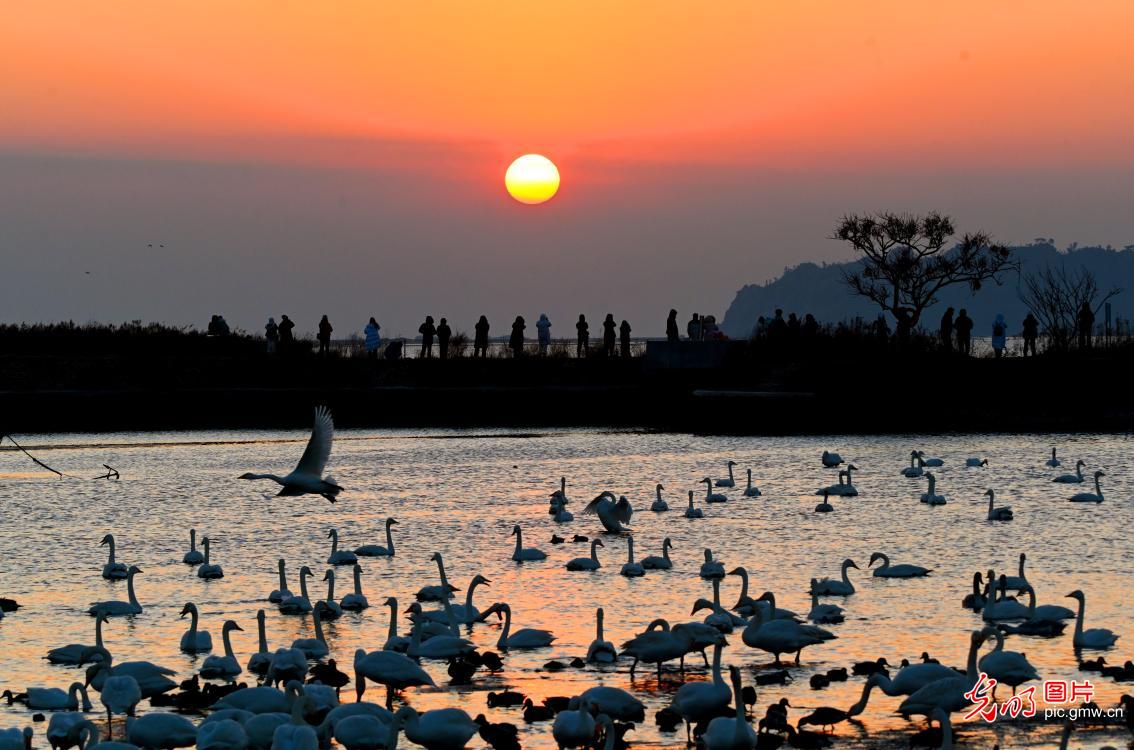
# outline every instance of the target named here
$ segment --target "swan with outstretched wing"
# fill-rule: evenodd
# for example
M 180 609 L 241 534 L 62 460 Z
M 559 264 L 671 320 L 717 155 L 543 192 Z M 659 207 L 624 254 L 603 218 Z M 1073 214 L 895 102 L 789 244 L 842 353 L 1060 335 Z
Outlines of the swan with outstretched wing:
M 272 474 L 244 473 L 239 478 L 248 480 L 269 479 L 281 485 L 281 489 L 276 496 L 298 496 L 306 494 L 318 494 L 333 503 L 342 489 L 330 475 L 323 479 L 323 473 L 330 456 L 334 432 L 333 420 L 329 410 L 325 407 L 316 407 L 313 431 L 305 450 L 296 467 L 290 474 L 282 477 Z

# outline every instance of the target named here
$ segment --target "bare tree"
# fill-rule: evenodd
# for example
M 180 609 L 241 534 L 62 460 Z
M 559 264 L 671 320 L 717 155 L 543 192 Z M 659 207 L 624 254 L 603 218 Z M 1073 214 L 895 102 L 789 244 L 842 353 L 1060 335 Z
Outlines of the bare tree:
M 925 309 L 937 302 L 937 294 L 946 287 L 963 283 L 975 292 L 989 279 L 1000 285 L 1003 273 L 1018 269 L 1009 248 L 993 243 L 986 233 L 965 234 L 956 245 L 950 242 L 955 232 L 951 218 L 934 212 L 921 216 L 884 212 L 873 215 L 847 215 L 841 219 L 833 238 L 848 242 L 861 256 L 862 266 L 859 270 L 844 272 L 844 279 L 854 294 L 868 298 L 893 315 L 901 326 L 904 319 L 910 329 L 917 325 Z
M 1071 272 L 1064 264 L 1057 267 L 1047 266 L 1041 270 L 1024 275 L 1018 293 L 1021 300 L 1039 321 L 1041 329 L 1048 338 L 1049 349 L 1068 350 L 1076 335 L 1079 310 L 1086 304 L 1096 316 L 1106 302 L 1123 291 L 1116 286 L 1103 293 L 1092 271 L 1082 266 Z

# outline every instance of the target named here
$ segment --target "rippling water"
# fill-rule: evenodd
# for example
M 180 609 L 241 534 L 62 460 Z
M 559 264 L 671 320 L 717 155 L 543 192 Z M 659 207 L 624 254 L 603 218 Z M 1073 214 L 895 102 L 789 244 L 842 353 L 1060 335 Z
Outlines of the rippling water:
M 550 673 L 541 668 L 550 659 L 583 655 L 594 633 L 594 608 L 606 607 L 606 638 L 620 644 L 656 617 L 688 621 L 693 600 L 712 591 L 697 575 L 705 546 L 728 566 L 746 566 L 756 594 L 771 588 L 781 606 L 807 613 L 809 578 L 836 574 L 845 556 L 865 567 L 872 551 L 935 569 L 926 579 L 885 580 L 854 572 L 859 593 L 845 600 L 847 622 L 831 627 L 839 639 L 805 650 L 792 684 L 760 688 L 759 709 L 787 695 L 794 720 L 820 704 L 847 708 L 862 691 L 862 677 L 815 692 L 807 685 L 810 675 L 867 658 L 914 659 L 925 649 L 944 662 L 963 666 L 970 632 L 982 621 L 959 606 L 975 570 L 1014 571 L 1018 552 L 1028 552 L 1028 576 L 1043 603 L 1074 604 L 1062 595 L 1078 587 L 1087 594 L 1087 624 L 1125 634 L 1107 660 L 1121 664 L 1134 650 L 1129 595 L 1134 583 L 1129 439 L 1112 435 L 793 438 L 745 438 L 612 432 L 339 431 L 330 471 L 347 490 L 335 506 L 317 498 L 271 498 L 268 485 L 236 480 L 242 471 L 290 471 L 307 437 L 297 432 L 233 432 L 41 436 L 23 440 L 41 460 L 65 472 L 92 476 L 104 461 L 122 471 L 122 481 L 80 481 L 43 474 L 20 453 L 0 451 L 0 595 L 17 598 L 24 607 L 0 621 L 3 687 L 68 686 L 80 673 L 40 660 L 49 647 L 93 640 L 93 619 L 84 612 L 92 601 L 126 598 L 126 585 L 99 577 L 106 550 L 97 545 L 104 533 L 115 533 L 119 559 L 144 568 L 135 585 L 145 613 L 109 621 L 103 633 L 117 660 L 149 659 L 189 676 L 204 658 L 181 654 L 177 643 L 188 622 L 177 618 L 184 602 L 196 602 L 219 653 L 221 622 L 234 618 L 246 628 L 233 639 L 241 665 L 256 648 L 255 612 L 265 607 L 271 648 L 311 634 L 311 618 L 280 615 L 264 598 L 276 585 L 276 559 L 287 558 L 293 591 L 299 566 L 310 565 L 321 580 L 329 550 L 328 529 L 336 527 L 346 548 L 384 541 L 384 517 L 396 516 L 396 558 L 361 560 L 370 609 L 325 625 L 333 656 L 348 666 L 355 648 L 380 649 L 388 627 L 387 595 L 408 603 L 419 586 L 436 581 L 431 552 L 443 552 L 449 578 L 462 589 L 476 572 L 493 582 L 477 591 L 477 605 L 510 602 L 516 627 L 550 628 L 558 638 L 550 649 L 510 653 L 499 679 L 479 672 L 473 687 L 448 688 L 444 662 L 426 663 L 442 690 L 410 690 L 405 698 L 419 709 L 455 705 L 521 726 L 524 747 L 553 747 L 549 723 L 523 726 L 518 709 L 485 709 L 484 693 L 508 685 L 535 697 L 575 694 L 596 683 L 626 687 L 648 704 L 648 720 L 629 736 L 633 744 L 677 745 L 684 737 L 659 733 L 651 719 L 680 683 L 668 669 L 660 686 L 647 667 L 631 683 L 627 665 Z M 632 524 L 638 555 L 657 554 L 664 536 L 673 539 L 674 570 L 629 580 L 617 574 L 627 552 L 624 540 L 608 536 L 597 573 L 567 573 L 564 562 L 587 553 L 582 544 L 550 545 L 550 535 L 601 532 L 597 519 L 581 515 L 585 501 L 607 487 L 630 498 L 636 509 Z M 1067 467 L 1079 458 L 1106 470 L 1104 504 L 1085 506 L 1065 502 L 1076 488 L 1054 484 L 1043 462 L 1056 444 Z M 1009 638 L 1007 648 L 1024 651 L 1044 678 L 1079 679 L 1069 630 L 1060 639 Z M 860 744 L 882 744 L 910 725 L 893 713 L 900 700 L 875 693 L 859 727 L 843 724 L 837 733 Z M 820 468 L 818 456 L 827 447 L 856 463 L 860 498 L 834 499 L 835 513 L 813 514 L 815 488 L 836 482 L 835 471 Z M 738 461 L 738 485 L 727 504 L 706 506 L 703 521 L 682 518 L 685 495 L 703 476 L 722 477 L 728 459 Z M 916 500 L 926 483 L 897 476 L 913 446 L 946 460 L 936 485 L 949 504 L 930 508 Z M 1055 744 L 1052 730 L 969 724 L 962 730 L 969 745 Z M 210 538 L 226 578 L 206 583 L 180 562 L 191 526 Z M 730 640 L 724 663 L 743 665 L 746 683 L 772 659 L 743 645 L 738 631 Z M 565 474 L 575 522 L 553 524 L 545 500 Z M 544 563 L 512 563 L 512 524 L 523 524 L 526 546 L 538 546 L 550 555 Z M 1012 524 L 986 522 L 983 491 L 990 486 L 1017 514 Z M 1095 675 L 1099 705 L 1113 705 L 1124 689 Z M 0 728 L 27 724 L 29 715 L 19 705 L 0 708 Z M 471 637 L 479 647 L 494 649 L 499 625 L 477 625 Z M 664 483 L 671 513 L 647 511 L 657 482 Z M 742 498 L 743 469 L 751 467 L 763 498 Z M 736 600 L 740 581 L 730 576 L 721 590 L 726 606 Z M 963 468 L 968 456 L 988 457 L 988 468 Z M 339 597 L 349 590 L 349 567 L 340 567 Z M 704 679 L 704 667 L 691 660 L 690 679 Z

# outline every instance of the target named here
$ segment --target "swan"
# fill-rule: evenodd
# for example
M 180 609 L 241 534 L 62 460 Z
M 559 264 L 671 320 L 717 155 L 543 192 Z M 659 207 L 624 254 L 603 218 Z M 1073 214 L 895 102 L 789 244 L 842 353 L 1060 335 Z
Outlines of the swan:
M 1014 599 L 1007 596 L 1007 580 L 1006 576 L 1001 575 L 998 583 L 999 597 L 986 603 L 982 611 L 982 618 L 987 621 L 994 622 L 999 621 L 1024 619 L 1028 618 L 1028 609 Z
M 113 600 L 94 603 L 88 610 L 88 614 L 96 616 L 102 611 L 109 617 L 141 614 L 143 610 L 135 594 L 134 587 L 134 577 L 139 573 L 144 572 L 138 567 L 132 564 L 127 571 L 127 584 L 128 602 Z
M 774 654 L 776 666 L 780 664 L 780 654 L 796 652 L 796 663 L 799 663 L 801 651 L 806 647 L 823 643 L 827 638 L 822 637 L 816 632 L 808 630 L 795 621 L 779 619 L 766 621 L 763 611 L 757 609 L 752 618 L 742 632 L 742 641 L 750 647 Z
M 994 490 L 988 489 L 985 494 L 988 496 L 989 500 L 987 515 L 987 520 L 994 521 L 1008 521 L 1013 520 L 1014 516 L 1013 512 L 1010 506 L 994 507 Z
M 384 605 L 390 608 L 390 620 L 387 638 L 383 646 L 383 650 L 401 652 L 405 652 L 408 648 L 410 642 L 408 638 L 398 635 L 397 627 L 398 609 L 398 600 L 394 597 L 389 597 L 384 601 Z
M 511 607 L 506 603 L 499 603 L 492 606 L 505 615 L 505 624 L 496 645 L 497 649 L 501 651 L 507 651 L 511 649 L 523 649 L 540 648 L 550 646 L 556 638 L 548 631 L 539 629 L 525 628 L 518 630 L 514 633 L 510 633 L 511 623 Z
M 326 598 L 315 603 L 315 609 L 319 611 L 321 616 L 325 620 L 330 621 L 341 617 L 343 611 L 341 606 L 334 600 L 335 575 L 333 569 L 328 569 L 325 573 L 324 581 L 328 583 L 328 589 Z
M 848 578 L 848 568 L 860 569 L 852 560 L 848 558 L 843 561 L 841 568 L 841 580 L 836 580 L 825 577 L 812 586 L 812 592 L 822 596 L 845 596 L 855 594 L 855 588 Z
M 835 468 L 844 462 L 840 454 L 831 452 L 824 450 L 821 459 L 822 465 L 826 468 Z
M 241 723 L 232 719 L 225 719 L 198 726 L 197 750 L 246 750 L 250 744 L 250 739 Z
M 332 541 L 332 546 L 331 551 L 327 560 L 327 564 L 334 565 L 354 565 L 357 561 L 357 557 L 355 553 L 347 550 L 338 550 L 338 534 L 337 529 L 331 528 L 328 532 L 328 536 Z
M 669 551 L 673 546 L 669 536 L 663 540 L 662 547 L 662 552 L 661 556 L 651 555 L 642 559 L 641 564 L 644 569 L 649 570 L 668 570 L 672 569 L 672 562 L 669 556 Z
M 581 557 L 570 560 L 565 566 L 568 571 L 595 571 L 602 567 L 597 556 L 597 547 L 601 546 L 605 546 L 600 539 L 594 539 L 591 543 L 591 551 L 589 557 Z
M 718 630 L 722 633 L 731 633 L 736 626 L 746 624 L 745 620 L 724 610 L 719 601 L 719 579 L 713 579 L 714 599 L 710 601 L 704 598 L 698 598 L 694 603 L 691 614 L 696 615 L 701 609 L 708 609 L 712 612 L 705 618 L 704 623 Z
M 1078 493 L 1069 498 L 1069 502 L 1084 503 L 1090 502 L 1096 504 L 1101 503 L 1104 499 L 1100 484 L 1100 478 L 1105 476 L 1105 472 L 1099 470 L 1094 472 L 1094 483 L 1095 489 L 1094 493 L 1088 492 L 1084 492 Z
M 132 661 L 114 665 L 112 655 L 104 649 L 91 649 L 91 653 L 84 657 L 84 663 L 96 661 L 94 665 L 88 668 L 86 674 L 87 683 L 97 690 L 101 690 L 104 683 L 110 677 L 127 675 L 134 678 L 140 688 L 143 698 L 148 698 L 168 692 L 176 688 L 178 684 L 169 678 L 176 675 L 176 671 L 147 661 Z M 93 658 L 96 653 L 102 657 L 97 661 Z
M 436 552 L 431 555 L 430 560 L 437 563 L 439 572 L 440 584 L 421 587 L 416 595 L 416 599 L 421 602 L 430 601 L 441 601 L 444 599 L 452 598 L 453 593 L 459 590 L 449 584 L 445 571 L 443 559 L 440 553 Z
M 319 741 L 314 729 L 305 720 L 305 714 L 313 712 L 315 708 L 314 700 L 301 695 L 292 703 L 290 721 L 279 725 L 275 729 L 272 737 L 271 750 L 319 750 Z
M 280 601 L 279 606 L 279 611 L 284 614 L 305 614 L 311 612 L 313 608 L 309 598 L 306 582 L 306 578 L 314 575 L 308 566 L 302 566 L 299 572 L 300 584 L 300 596 L 291 596 Z
M 385 519 L 386 547 L 378 545 L 364 545 L 359 547 L 354 550 L 354 554 L 361 557 L 391 557 L 395 555 L 395 549 L 392 534 L 391 527 L 399 523 L 393 518 L 389 517 Z
M 273 474 L 244 473 L 238 478 L 248 480 L 269 479 L 282 486 L 277 496 L 298 496 L 306 494 L 318 494 L 334 504 L 337 496 L 343 489 L 329 476 L 323 479 L 322 475 L 330 456 L 333 439 L 334 426 L 330 412 L 324 407 L 318 407 L 315 412 L 315 422 L 310 439 L 295 469 L 283 478 Z
M 844 611 L 841 607 L 831 604 L 820 604 L 818 601 L 818 580 L 812 577 L 811 582 L 811 609 L 808 615 L 808 619 L 813 623 L 820 624 L 833 624 L 842 623 L 845 619 Z
M 735 604 L 732 609 L 742 615 L 750 616 L 754 610 L 759 609 L 763 610 L 765 618 L 776 619 L 797 619 L 796 613 L 782 608 L 772 608 L 768 602 L 762 598 L 758 600 L 748 597 L 749 583 L 749 576 L 747 571 L 744 567 L 740 566 L 729 571 L 728 575 L 737 575 L 741 580 L 741 591 Z M 745 624 L 741 622 L 737 624 Z
M 678 689 L 672 700 L 671 707 L 686 723 L 688 745 L 692 745 L 691 725 L 719 716 L 722 710 L 728 706 L 733 696 L 732 691 L 723 679 L 721 671 L 721 659 L 723 648 L 728 643 L 722 638 L 715 644 L 712 665 L 710 682 L 687 682 Z
M 936 476 L 931 472 L 926 472 L 925 476 L 928 480 L 928 490 L 920 495 L 920 502 L 932 505 L 944 505 L 947 501 L 945 497 L 936 493 Z
M 406 652 L 408 656 L 415 658 L 448 659 L 474 650 L 473 644 L 469 641 L 452 634 L 436 635 L 423 642 L 423 629 L 426 619 L 420 616 L 421 610 L 421 603 L 413 602 L 405 613 L 413 615 L 413 626 L 410 643 Z M 444 600 L 447 607 L 448 600 Z
M 589 704 L 574 697 L 570 702 L 568 709 L 560 712 L 556 715 L 552 729 L 552 734 L 559 748 L 576 748 L 589 745 L 595 737 L 596 723 Z
M 621 567 L 620 574 L 627 577 L 640 577 L 645 575 L 645 569 L 643 565 L 634 561 L 633 540 L 633 536 L 627 537 L 628 551 L 628 561 Z
M 688 519 L 700 519 L 705 517 L 702 509 L 694 507 L 694 493 L 691 489 L 688 494 L 688 505 L 684 513 L 684 517 Z
M 637 722 L 643 721 L 645 716 L 645 704 L 626 691 L 617 687 L 601 686 L 596 686 L 587 689 L 577 697 L 581 703 L 586 703 L 594 711 L 605 714 L 620 721 Z
M 262 676 L 267 672 L 271 664 L 271 655 L 268 649 L 265 621 L 266 615 L 264 609 L 259 609 L 256 616 L 258 627 L 258 649 L 256 653 L 252 654 L 247 663 L 247 667 L 248 671 L 254 674 Z
M 707 580 L 724 578 L 725 574 L 724 564 L 719 561 L 714 560 L 712 550 L 707 547 L 704 551 L 705 562 L 701 565 L 700 572 L 700 577 Z
M 915 714 L 928 716 L 938 709 L 947 713 L 960 710 L 972 703 L 966 696 L 978 681 L 977 652 L 984 640 L 983 631 L 973 631 L 970 636 L 970 646 L 965 675 L 956 674 L 928 683 L 911 694 L 899 705 L 898 712 L 907 715 Z
M 874 552 L 867 567 L 873 566 L 874 562 L 881 560 L 882 565 L 872 571 L 874 577 L 899 578 L 906 578 L 927 576 L 932 570 L 919 566 L 908 564 L 891 565 L 888 556 L 880 552 Z
M 536 548 L 524 548 L 522 545 L 522 533 L 520 525 L 517 524 L 513 526 L 511 534 L 516 537 L 516 545 L 511 559 L 516 562 L 533 561 L 541 561 L 546 559 L 547 555 L 542 551 Z
M 727 479 L 721 479 L 714 482 L 716 487 L 731 488 L 735 487 L 735 481 L 733 471 L 733 467 L 737 465 L 735 461 L 731 460 L 727 462 L 727 469 L 729 475 Z
M 654 512 L 664 512 L 669 510 L 668 504 L 662 497 L 663 484 L 656 484 L 656 498 L 650 507 L 650 510 Z
M 1054 477 L 1051 481 L 1056 483 L 1075 484 L 1080 484 L 1085 481 L 1082 470 L 1086 465 L 1086 461 L 1080 460 L 1076 462 L 1075 473 L 1071 474 L 1065 474 Z
M 404 655 L 393 651 L 383 650 L 368 653 L 362 648 L 355 650 L 354 664 L 356 683 L 356 700 L 360 702 L 365 691 L 367 679 L 387 687 L 387 709 L 392 701 L 392 692 L 415 686 L 435 686 L 435 682 L 416 662 Z
M 347 720 L 359 717 L 364 717 L 377 720 L 383 724 L 388 726 L 396 723 L 393 714 L 386 709 L 373 703 L 365 702 L 353 702 L 355 703 L 340 704 L 328 712 L 317 729 L 321 742 L 326 742 L 337 732 L 341 724 Z
M 559 489 L 551 493 L 552 502 L 553 504 L 557 503 L 565 506 L 570 502 L 566 493 L 566 480 L 565 476 L 561 476 Z
M 205 659 L 200 671 L 201 677 L 206 679 L 231 678 L 241 673 L 241 668 L 234 655 L 231 643 L 230 633 L 235 630 L 244 632 L 242 628 L 233 620 L 228 620 L 223 624 L 222 637 L 225 652 L 224 656 L 211 655 Z
M 919 462 L 921 465 L 929 467 L 940 467 L 944 465 L 944 461 L 939 458 L 925 458 L 924 452 L 919 450 L 918 452 Z
M 1028 587 L 1027 591 L 1029 595 L 1028 617 L 1028 621 L 1032 622 L 1037 621 L 1059 621 L 1073 619 L 1076 617 L 1075 611 L 1060 605 L 1036 605 L 1036 594 L 1034 588 Z
M 622 655 L 628 655 L 634 658 L 630 671 L 632 677 L 639 661 L 656 664 L 659 681 L 661 674 L 661 666 L 663 662 L 683 658 L 687 652 L 688 640 L 679 637 L 671 630 L 668 622 L 663 619 L 657 619 L 649 624 L 646 631 L 635 636 L 622 644 Z
M 105 579 L 112 580 L 119 580 L 127 578 L 128 572 L 128 567 L 125 563 L 117 562 L 115 557 L 116 551 L 116 546 L 113 534 L 107 534 L 102 539 L 99 546 L 109 546 L 109 556 L 108 561 L 103 567 L 101 576 Z
M 213 704 L 211 710 L 236 709 L 256 714 L 277 713 L 290 713 L 302 688 L 302 683 L 293 680 L 287 682 L 284 690 L 263 686 L 248 688 L 235 691 L 226 695 Z
M 620 497 L 615 502 L 613 493 L 604 491 L 588 504 L 584 509 L 584 515 L 597 515 L 604 528 L 609 532 L 617 534 L 628 530 L 622 524 L 629 524 L 633 513 L 632 506 L 624 496 Z
M 988 460 L 985 458 L 980 458 L 970 457 L 965 460 L 965 466 L 969 468 L 986 467 L 988 466 Z
M 196 529 L 190 528 L 190 548 L 183 557 L 182 562 L 191 565 L 197 565 L 204 562 L 204 556 L 196 547 Z
M 611 642 L 604 640 L 603 626 L 604 622 L 604 610 L 600 606 L 596 611 L 596 636 L 588 648 L 586 659 L 587 663 L 614 663 L 617 659 L 617 651 Z
M 392 750 L 396 747 L 397 737 L 400 727 L 399 722 L 392 720 L 383 720 L 377 716 L 366 714 L 360 714 L 345 717 L 334 725 L 333 729 L 335 741 L 347 750 Z
M 838 476 L 839 480 L 837 484 L 831 485 L 824 488 L 820 488 L 815 494 L 820 495 L 828 494 L 834 496 L 842 496 L 851 497 L 858 496 L 858 490 L 854 487 L 852 479 L 853 472 L 858 470 L 857 466 L 850 464 L 846 469 L 839 472 Z
M 279 648 L 271 655 L 269 667 L 265 675 L 265 684 L 275 686 L 281 683 L 286 685 L 292 682 L 302 683 L 308 672 L 308 662 L 306 653 L 298 648 Z M 272 712 L 277 709 L 268 709 Z
M 748 722 L 744 710 L 744 704 L 740 697 L 742 689 L 739 667 L 731 666 L 730 671 L 735 708 L 735 717 L 718 716 L 710 722 L 702 738 L 706 750 L 751 750 L 757 746 L 757 735 Z
M 113 728 L 113 714 L 133 714 L 135 706 L 139 703 L 142 697 L 138 683 L 134 678 L 128 675 L 120 675 L 107 678 L 100 691 L 100 700 L 107 711 L 108 727 L 108 736 L 112 738 Z
M 353 592 L 348 594 L 341 599 L 340 604 L 341 609 L 352 611 L 360 611 L 369 607 L 369 602 L 362 592 L 361 579 L 361 575 L 362 571 L 361 566 L 356 563 L 353 567 L 353 578 L 354 588 Z
M 551 508 L 549 512 L 553 517 L 553 521 L 560 523 L 570 522 L 574 520 L 573 514 L 566 510 L 564 504 L 553 501 Z
M 827 490 L 823 490 L 823 500 L 815 506 L 814 512 L 819 513 L 826 513 L 833 512 L 834 508 L 829 502 L 829 495 Z
M 978 570 L 973 576 L 972 591 L 963 598 L 962 603 L 962 607 L 976 611 L 980 611 L 985 605 L 988 599 L 982 585 L 983 581 L 981 573 Z
M 446 708 L 430 710 L 419 714 L 413 707 L 405 706 L 397 711 L 395 716 L 409 740 L 430 750 L 459 750 L 465 747 L 471 738 L 478 733 L 479 727 L 464 710 L 455 708 Z
M 291 648 L 301 650 L 310 660 L 318 660 L 328 655 L 329 649 L 322 630 L 320 614 L 318 608 L 312 611 L 313 626 L 315 634 L 315 638 L 300 638 L 293 641 Z
M 82 743 L 82 734 L 83 728 L 89 725 L 93 731 L 92 737 L 101 736 L 93 723 L 86 719 L 82 712 L 72 711 L 54 712 L 51 717 L 45 735 L 53 750 L 69 750 L 77 744 L 80 748 L 84 747 Z M 25 749 L 21 743 L 18 750 L 30 750 L 30 747 Z M 1 737 L 4 730 L 0 730 Z
M 31 750 L 32 746 L 33 731 L 31 727 L 26 727 L 22 730 L 14 728 L 0 730 L 0 750 Z
M 875 672 L 869 676 L 859 700 L 847 710 L 848 717 L 855 717 L 864 710 L 869 699 L 870 692 L 876 687 L 888 696 L 911 695 L 923 687 L 933 682 L 958 676 L 957 672 L 951 667 L 935 663 L 918 663 L 903 667 L 893 679 L 885 672 Z
M 210 564 L 210 540 L 207 536 L 202 539 L 202 545 L 204 549 L 204 562 L 198 567 L 197 576 L 204 579 L 218 579 L 224 576 L 222 567 L 218 564 Z
M 1078 610 L 1074 635 L 1073 644 L 1076 649 L 1107 649 L 1114 645 L 1119 636 L 1108 629 L 1102 628 L 1095 628 L 1084 630 L 1085 600 L 1085 594 L 1080 590 L 1075 590 L 1066 596 L 1078 600 Z
M 1056 451 L 1056 447 L 1052 447 L 1051 451 L 1051 455 L 1050 459 L 1045 462 L 1045 465 L 1053 468 L 1061 466 L 1061 461 L 1057 458 Z
M 279 603 L 293 595 L 287 587 L 286 576 L 286 564 L 284 558 L 279 558 L 278 563 L 279 588 L 270 592 L 267 598 L 269 602 L 275 603 Z
M 181 651 L 188 653 L 198 653 L 212 651 L 211 635 L 207 632 L 198 630 L 199 614 L 196 605 L 192 603 L 186 603 L 180 613 L 181 619 L 187 614 L 191 617 L 189 629 L 181 636 L 180 647 Z
M 1004 584 L 1007 589 L 1019 592 L 1026 591 L 1030 586 L 1025 573 L 1026 553 L 1020 553 L 1018 560 L 1018 576 L 1006 576 Z
M 915 450 L 910 452 L 910 466 L 902 469 L 900 472 L 901 475 L 908 478 L 918 478 L 924 475 L 924 464 L 918 451 Z
M 64 710 L 77 711 L 81 707 L 83 712 L 89 712 L 92 708 L 86 688 L 83 683 L 73 682 L 66 691 L 59 688 L 27 688 L 21 695 L 13 695 L 10 690 L 5 690 L 0 696 L 8 699 L 9 705 L 14 701 L 23 702 L 29 710 L 49 710 L 53 711 Z
M 744 496 L 749 497 L 758 497 L 761 495 L 760 491 L 752 482 L 752 469 L 746 469 L 747 479 L 747 485 L 743 493 Z
M 710 478 L 706 477 L 700 481 L 706 484 L 706 490 L 705 503 L 721 503 L 728 501 L 727 495 L 719 493 L 712 492 L 712 482 Z
M 84 654 L 92 647 L 82 644 L 68 644 L 68 645 L 50 649 L 44 658 L 53 664 L 72 665 L 81 665 Z M 103 648 L 102 625 L 109 618 L 105 612 L 101 612 L 96 616 L 95 633 L 95 648 Z
M 197 728 L 188 720 L 182 716 L 168 713 L 149 713 L 135 719 L 131 718 L 127 719 L 126 730 L 128 741 L 138 747 L 165 750 L 181 747 L 189 747 L 195 745 L 197 738 Z
M 476 574 L 471 580 L 466 590 L 466 599 L 464 604 L 451 604 L 451 611 L 459 623 L 466 624 L 471 624 L 482 619 L 481 612 L 473 605 L 473 598 L 476 588 L 482 584 L 488 585 L 492 582 L 482 575 Z M 449 616 L 444 609 L 424 612 L 423 616 L 432 621 L 449 624 Z
M 978 665 L 981 670 L 996 681 L 1011 686 L 1013 695 L 1015 695 L 1017 687 L 1025 682 L 1041 679 L 1034 667 L 1022 653 L 1004 650 L 1004 634 L 994 627 L 986 627 L 983 631 L 986 638 L 991 637 L 996 641 L 993 651 L 980 658 Z M 993 699 L 995 699 L 995 686 L 993 686 Z

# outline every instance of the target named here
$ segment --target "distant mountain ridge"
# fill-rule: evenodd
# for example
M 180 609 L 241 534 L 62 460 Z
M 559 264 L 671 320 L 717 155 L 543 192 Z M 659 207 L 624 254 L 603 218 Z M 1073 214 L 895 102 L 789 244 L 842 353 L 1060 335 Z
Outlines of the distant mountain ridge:
M 927 309 L 921 321 L 922 328 L 934 329 L 945 307 L 965 308 L 976 323 L 976 334 L 982 336 L 999 312 L 1004 314 L 1012 331 L 1017 330 L 1028 311 L 1017 294 L 1023 275 L 1051 265 L 1082 266 L 1093 272 L 1102 290 L 1117 286 L 1126 291 L 1111 300 L 1113 317 L 1134 318 L 1134 244 L 1119 250 L 1112 247 L 1080 247 L 1073 245 L 1061 252 L 1049 241 L 1038 241 L 1032 244 L 1011 248 L 1022 269 L 1006 276 L 1002 285 L 987 283 L 974 296 L 965 285 L 952 286 L 939 294 L 939 303 Z M 726 312 L 721 327 L 732 338 L 746 338 L 760 315 L 771 316 L 776 308 L 783 308 L 785 316 L 794 311 L 800 317 L 810 312 L 822 323 L 831 323 L 860 316 L 872 321 L 878 314 L 880 309 L 870 301 L 852 294 L 843 281 L 843 272 L 860 264 L 859 260 L 837 264 L 818 264 L 807 262 L 785 270 L 779 278 L 761 285 L 749 284 L 740 289 Z

